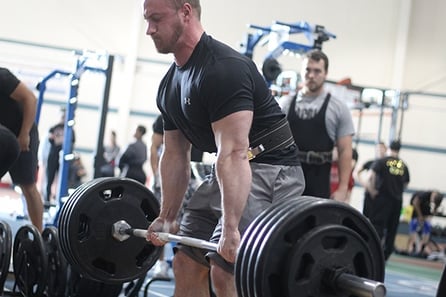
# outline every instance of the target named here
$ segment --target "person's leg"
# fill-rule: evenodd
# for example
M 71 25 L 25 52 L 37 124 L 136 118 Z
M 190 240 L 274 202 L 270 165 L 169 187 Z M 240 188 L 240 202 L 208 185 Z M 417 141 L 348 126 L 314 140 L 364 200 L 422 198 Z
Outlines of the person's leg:
M 364 216 L 366 216 L 368 219 L 370 216 L 372 204 L 371 198 L 367 191 L 365 189 L 364 195 L 363 208 L 362 212 Z
M 46 183 L 47 181 L 46 188 L 46 201 L 49 203 L 51 201 L 52 191 L 52 187 L 58 167 L 59 158 L 59 154 L 57 152 L 57 154 L 52 151 L 51 150 L 48 159 L 46 169 Z
M 17 140 L 16 136 L 7 128 L 1 125 L 0 126 L 0 178 L 2 178 L 4 174 L 6 174 L 10 168 L 17 159 L 20 153 L 20 149 Z
M 303 172 L 301 168 L 297 166 L 281 166 L 251 163 L 252 175 L 251 191 L 248 198 L 248 202 L 239 225 L 239 229 L 242 236 L 254 219 L 263 211 L 272 205 L 284 200 L 295 199 L 302 195 L 305 185 Z M 236 285 L 234 278 L 234 265 L 223 260 L 222 257 L 213 252 L 206 254 L 211 260 L 211 277 L 213 288 L 218 297 L 237 297 Z M 216 242 L 220 236 L 221 232 L 221 225 L 220 221 L 211 239 L 212 242 Z
M 181 221 L 180 230 L 178 234 L 182 236 L 189 236 L 200 239 L 209 240 L 221 215 L 221 202 L 218 184 L 214 176 L 209 176 L 207 180 L 196 190 L 185 207 Z M 210 297 L 210 291 L 209 272 L 210 266 L 206 258 L 207 251 L 203 249 L 193 248 L 185 245 L 177 244 L 174 248 L 173 269 L 175 280 L 175 297 Z
M 413 218 L 409 223 L 409 237 L 407 245 L 407 253 L 410 255 L 418 252 L 418 246 L 419 240 L 417 230 L 418 222 L 417 218 Z
M 30 147 L 29 151 L 22 151 L 19 157 L 10 170 L 10 173 L 13 183 L 19 185 L 26 200 L 28 212 L 31 221 L 41 232 L 43 229 L 43 202 L 36 185 L 38 163 L 37 154 L 39 143 L 37 127 L 34 126 L 30 133 Z
M 402 206 L 400 201 L 393 199 L 389 205 L 391 211 L 389 214 L 387 222 L 388 222 L 386 227 L 387 231 L 385 240 L 384 253 L 386 262 L 393 252 L 395 247 L 394 245 L 397 232 L 399 226 L 399 222 L 401 210 Z
M 187 255 L 180 250 L 174 255 L 173 265 L 173 269 L 175 277 L 175 284 L 174 297 L 210 297 L 209 282 L 209 268 L 199 263 L 188 255 Z
M 214 290 L 216 294 L 216 296 L 221 297 L 236 297 L 237 293 L 235 283 L 235 279 L 233 274 L 228 272 L 212 261 L 211 262 L 211 277 L 213 285 Z
M 369 219 L 371 223 L 374 227 L 379 237 L 382 241 L 384 238 L 384 232 L 386 224 L 386 219 L 388 216 L 389 210 L 389 206 L 386 202 L 386 197 L 382 197 L 378 196 L 370 200 L 369 211 Z
M 426 220 L 424 223 L 422 232 L 421 232 L 420 253 L 421 254 L 428 255 L 430 252 L 428 248 L 429 240 L 430 242 L 431 232 L 432 226 L 430 222 Z
M 29 217 L 33 225 L 37 227 L 37 228 L 41 233 L 43 230 L 43 202 L 40 194 L 37 188 L 35 183 L 31 184 L 24 185 L 24 184 L 19 185 L 26 200 L 28 212 Z

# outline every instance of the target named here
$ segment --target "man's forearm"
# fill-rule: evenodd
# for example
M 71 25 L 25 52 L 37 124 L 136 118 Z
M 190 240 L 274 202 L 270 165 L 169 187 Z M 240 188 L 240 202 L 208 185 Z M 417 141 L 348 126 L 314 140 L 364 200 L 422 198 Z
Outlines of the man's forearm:
M 183 198 L 186 192 L 189 183 L 190 175 L 190 166 L 188 161 L 176 156 L 167 154 L 163 154 L 160 163 L 161 187 L 162 199 L 160 217 L 162 217 L 169 221 L 174 221 L 181 207 Z
M 252 175 L 248 160 L 245 152 L 233 152 L 231 155 L 224 158 L 218 158 L 217 161 L 216 169 L 222 196 L 223 228 L 232 229 L 238 228 L 238 225 L 246 204 L 251 188 Z

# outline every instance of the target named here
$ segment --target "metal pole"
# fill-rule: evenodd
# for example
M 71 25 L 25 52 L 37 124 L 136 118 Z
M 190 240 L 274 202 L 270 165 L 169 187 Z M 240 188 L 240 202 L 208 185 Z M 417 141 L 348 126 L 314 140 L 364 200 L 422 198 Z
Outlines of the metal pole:
M 94 158 L 94 178 L 100 177 L 100 170 L 101 166 L 105 164 L 104 153 L 104 145 L 103 147 L 104 139 L 104 133 L 106 124 L 108 109 L 109 100 L 113 68 L 114 60 L 114 56 L 109 54 L 108 59 L 108 65 L 105 73 L 106 75 L 105 87 L 103 97 L 102 103 L 100 109 L 100 122 L 98 136 L 97 138 L 96 151 Z

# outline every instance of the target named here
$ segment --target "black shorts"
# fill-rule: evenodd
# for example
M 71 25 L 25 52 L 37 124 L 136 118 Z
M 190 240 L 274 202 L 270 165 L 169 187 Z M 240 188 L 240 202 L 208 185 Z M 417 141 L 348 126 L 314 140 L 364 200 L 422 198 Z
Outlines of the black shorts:
M 13 132 L 4 126 L 0 124 L 0 179 L 7 172 L 8 172 L 10 168 L 17 159 L 19 155 L 20 151 L 19 145 L 16 137 Z
M 239 229 L 241 236 L 245 232 L 251 222 L 264 210 L 274 203 L 290 198 L 294 198 L 301 195 L 304 189 L 305 185 L 303 173 L 300 166 L 268 165 L 270 164 L 251 163 L 252 175 L 252 182 L 251 189 L 246 206 L 239 225 Z M 198 188 L 190 200 L 184 212 L 183 218 L 181 222 L 179 235 L 192 237 L 218 243 L 221 233 L 221 200 L 220 191 L 215 176 L 210 175 Z M 180 250 L 199 263 L 208 267 L 210 258 L 218 265 L 232 274 L 234 270 L 234 264 L 226 262 L 218 253 L 181 245 L 177 245 L 175 249 Z
M 13 183 L 19 185 L 25 185 L 35 183 L 37 179 L 38 159 L 39 137 L 37 126 L 34 124 L 30 132 L 30 147 L 29 151 L 22 151 L 19 156 L 10 169 L 9 172 Z

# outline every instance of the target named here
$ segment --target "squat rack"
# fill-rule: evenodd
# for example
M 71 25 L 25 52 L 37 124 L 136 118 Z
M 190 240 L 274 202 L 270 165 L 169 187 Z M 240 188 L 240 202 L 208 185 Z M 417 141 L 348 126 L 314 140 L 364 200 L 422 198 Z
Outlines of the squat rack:
M 100 106 L 100 115 L 99 130 L 96 147 L 95 160 L 94 164 L 95 172 L 94 176 L 97 177 L 100 168 L 105 162 L 103 155 L 103 142 L 110 91 L 111 82 L 114 60 L 114 56 L 102 52 L 84 51 L 73 51 L 77 58 L 74 72 L 69 72 L 62 70 L 54 70 L 42 79 L 37 86 L 39 92 L 35 122 L 38 124 L 40 120 L 42 106 L 44 101 L 44 97 L 47 82 L 55 76 L 64 76 L 69 77 L 70 81 L 69 97 L 66 103 L 66 115 L 64 125 L 64 137 L 62 147 L 62 156 L 59 171 L 58 187 L 56 193 L 56 200 L 59 208 L 63 203 L 62 198 L 68 196 L 68 186 L 69 170 L 71 162 L 74 158 L 73 151 L 73 128 L 75 124 L 75 111 L 77 107 L 78 99 L 78 90 L 81 77 L 86 71 L 91 71 L 105 74 L 105 84 L 102 102 Z M 54 225 L 57 225 L 58 213 L 54 219 Z

